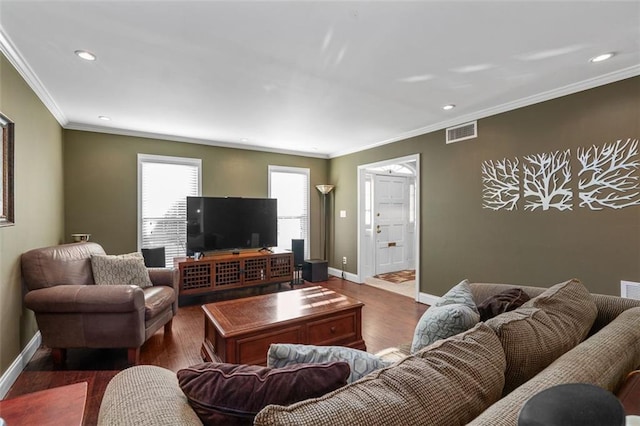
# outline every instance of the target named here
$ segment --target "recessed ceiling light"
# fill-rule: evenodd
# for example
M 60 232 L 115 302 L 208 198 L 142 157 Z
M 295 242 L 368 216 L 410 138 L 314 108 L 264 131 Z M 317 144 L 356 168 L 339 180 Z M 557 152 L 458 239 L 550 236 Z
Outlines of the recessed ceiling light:
M 591 62 L 600 62 L 609 59 L 615 55 L 615 53 L 611 52 L 603 54 L 591 58 L 590 61 Z
M 242 137 L 241 142 L 245 143 L 249 141 L 249 139 L 247 138 L 243 138 Z
M 79 57 L 85 60 L 90 61 L 94 61 L 97 59 L 96 55 L 88 51 L 82 50 L 76 50 L 74 53 Z
M 110 117 L 102 115 L 98 116 L 99 119 L 105 121 L 110 121 L 111 119 Z
M 442 109 L 445 110 L 450 110 L 454 109 L 456 105 L 452 104 L 450 104 L 443 106 Z

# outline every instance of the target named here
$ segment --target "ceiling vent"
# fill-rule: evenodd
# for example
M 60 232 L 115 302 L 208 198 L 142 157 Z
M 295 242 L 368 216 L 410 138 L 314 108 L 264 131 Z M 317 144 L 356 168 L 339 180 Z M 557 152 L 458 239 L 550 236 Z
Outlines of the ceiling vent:
M 446 142 L 447 144 L 478 137 L 477 136 L 477 121 L 471 122 L 452 127 L 446 129 Z
M 621 281 L 621 297 L 633 299 L 640 299 L 640 283 L 636 282 L 626 281 Z

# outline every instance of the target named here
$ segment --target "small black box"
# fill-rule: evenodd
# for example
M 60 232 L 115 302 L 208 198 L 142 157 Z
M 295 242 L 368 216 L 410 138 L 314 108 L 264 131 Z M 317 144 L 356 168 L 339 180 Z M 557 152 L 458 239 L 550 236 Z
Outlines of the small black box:
M 303 266 L 303 279 L 307 281 L 313 282 L 326 281 L 328 278 L 328 264 L 326 260 L 320 259 L 305 259 Z

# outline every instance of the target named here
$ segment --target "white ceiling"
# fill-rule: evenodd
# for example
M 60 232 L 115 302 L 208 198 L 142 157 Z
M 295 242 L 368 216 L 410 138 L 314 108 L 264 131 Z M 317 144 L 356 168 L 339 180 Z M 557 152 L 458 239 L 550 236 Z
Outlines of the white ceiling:
M 0 0 L 0 49 L 14 64 L 64 128 L 146 136 L 223 146 L 233 146 L 322 157 L 334 157 L 413 136 L 640 74 L 640 1 L 512 1 L 333 2 L 323 1 L 274 2 L 268 1 L 60 1 Z M 73 54 L 80 48 L 96 53 L 98 60 L 87 63 Z M 589 58 L 609 50 L 617 53 L 615 57 L 602 63 L 589 63 Z M 458 107 L 444 112 L 441 107 L 450 102 Z M 111 116 L 111 121 L 100 121 L 99 115 Z

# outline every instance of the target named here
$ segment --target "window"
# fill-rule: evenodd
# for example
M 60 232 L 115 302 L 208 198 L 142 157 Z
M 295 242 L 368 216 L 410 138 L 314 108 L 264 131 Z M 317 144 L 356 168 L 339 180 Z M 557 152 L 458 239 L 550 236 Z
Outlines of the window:
M 309 169 L 277 166 L 269 166 L 269 198 L 277 198 L 278 220 L 278 247 L 286 249 L 291 249 L 291 239 L 304 239 L 305 258 L 309 258 Z
M 201 160 L 197 159 L 138 154 L 138 248 L 165 247 L 166 266 L 172 266 L 174 257 L 186 256 L 186 196 L 201 196 Z

